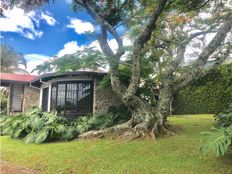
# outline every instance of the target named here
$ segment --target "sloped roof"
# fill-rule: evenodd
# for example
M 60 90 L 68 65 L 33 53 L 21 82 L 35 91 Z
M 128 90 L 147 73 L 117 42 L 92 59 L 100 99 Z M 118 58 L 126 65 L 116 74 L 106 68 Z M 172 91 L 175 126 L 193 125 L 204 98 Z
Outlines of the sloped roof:
M 36 86 L 40 86 L 41 83 L 40 80 L 45 81 L 47 81 L 53 78 L 59 77 L 72 76 L 84 75 L 88 75 L 96 77 L 102 77 L 108 73 L 101 71 L 100 71 L 80 70 L 82 71 L 77 71 L 61 73 L 49 73 L 38 76 L 34 75 L 22 74 L 2 73 L 0 73 L 0 76 L 1 86 L 6 86 L 11 83 L 28 83 L 32 84 Z
M 15 82 L 28 83 L 35 79 L 38 76 L 25 74 L 20 74 L 4 73 L 0 73 L 0 80 L 3 82 Z
M 68 72 L 60 73 L 48 73 L 38 76 L 30 82 L 33 86 L 37 86 L 40 85 L 41 81 L 41 80 L 45 82 L 54 78 L 60 77 L 59 78 L 70 76 L 69 77 L 73 76 L 86 75 L 98 78 L 98 77 L 102 77 L 108 73 L 101 71 L 93 71 L 83 70 L 79 71 L 81 70 L 77 71 Z

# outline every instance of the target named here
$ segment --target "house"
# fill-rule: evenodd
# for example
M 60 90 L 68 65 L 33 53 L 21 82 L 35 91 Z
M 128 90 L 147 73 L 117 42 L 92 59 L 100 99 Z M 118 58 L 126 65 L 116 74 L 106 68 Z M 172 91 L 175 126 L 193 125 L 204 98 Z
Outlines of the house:
M 79 115 L 84 115 L 95 112 L 105 114 L 110 106 L 118 106 L 122 104 L 121 101 L 112 90 L 111 88 L 105 89 L 99 86 L 100 81 L 107 73 L 103 72 L 91 71 L 74 71 L 76 72 L 56 73 L 52 73 L 44 74 L 39 76 L 20 74 L 0 73 L 1 86 L 9 87 L 8 106 L 8 114 L 19 112 L 23 112 L 30 108 L 38 106 L 44 111 L 48 111 L 56 110 L 58 114 L 64 116 L 68 118 L 74 118 Z

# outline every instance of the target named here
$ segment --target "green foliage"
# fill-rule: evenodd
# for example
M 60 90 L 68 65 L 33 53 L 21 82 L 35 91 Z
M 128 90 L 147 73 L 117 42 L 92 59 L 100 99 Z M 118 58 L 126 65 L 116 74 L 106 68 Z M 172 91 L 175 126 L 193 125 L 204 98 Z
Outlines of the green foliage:
M 224 112 L 218 113 L 220 114 L 215 115 L 215 117 L 217 121 L 217 126 L 222 127 L 230 127 L 228 126 L 232 125 L 232 104 L 230 104 L 228 110 L 227 108 Z
M 201 155 L 205 155 L 209 153 L 212 153 L 217 157 L 221 155 L 223 155 L 227 152 L 229 147 L 231 146 L 232 140 L 232 124 L 231 126 L 224 128 L 223 127 L 219 128 L 212 128 L 210 132 L 205 132 L 201 133 L 205 136 L 205 141 L 201 147 L 200 150 Z
M 231 103 L 232 99 L 232 68 L 231 70 L 232 63 L 226 65 L 222 65 L 221 67 L 211 71 L 210 73 L 197 81 L 194 82 L 187 86 L 183 89 L 175 96 L 174 101 L 174 106 L 173 106 L 175 114 L 184 114 L 215 113 L 219 113 L 226 109 L 227 106 Z
M 126 106 L 122 105 L 118 107 L 112 106 L 108 109 L 108 113 L 106 114 L 97 114 L 97 113 L 84 116 L 80 117 L 75 120 L 74 120 L 72 124 L 77 128 L 78 132 L 82 133 L 87 131 L 90 130 L 98 130 L 102 129 L 115 125 L 128 121 L 130 118 L 130 113 L 127 108 Z
M 230 105 L 230 107 L 228 109 L 221 113 L 215 116 L 217 121 L 217 128 L 213 127 L 211 130 L 211 131 L 201 133 L 205 136 L 204 142 L 200 149 L 201 155 L 205 155 L 208 153 L 213 153 L 217 158 L 219 155 L 223 155 L 231 148 L 232 142 L 232 105 Z
M 0 116 L 2 116 L 6 114 L 7 110 L 7 105 L 8 97 L 6 93 L 4 92 L 6 91 L 1 90 L 0 93 Z
M 53 112 L 54 113 L 43 112 L 39 109 L 37 108 L 33 108 L 35 109 L 30 110 L 25 113 L 21 113 L 16 115 L 2 117 L 0 121 L 1 134 L 4 135 L 8 135 L 13 138 L 21 138 L 27 143 L 35 143 L 37 144 L 48 141 L 63 140 L 69 140 L 74 138 L 77 136 L 77 132 L 75 128 L 71 126 L 71 124 L 66 118 L 58 116 Z
M 73 124 L 77 129 L 80 133 L 87 132 L 85 131 L 91 130 L 95 130 L 104 129 L 104 128 L 112 126 L 113 124 L 114 117 L 112 113 L 108 113 L 103 115 L 93 114 L 86 116 L 79 117 L 78 119 L 74 120 Z
M 128 86 L 130 82 L 131 76 L 131 61 L 127 61 L 126 64 L 123 64 L 119 65 L 119 77 L 121 82 L 126 86 Z M 100 86 L 104 88 L 108 88 L 111 87 L 110 74 L 106 75 L 102 80 L 101 79 Z
M 84 68 L 97 69 L 100 67 L 104 67 L 106 64 L 106 60 L 103 56 L 101 52 L 96 50 L 95 51 L 93 47 L 87 47 L 82 51 L 78 51 L 74 54 L 71 54 L 65 55 L 59 58 L 55 57 L 53 60 L 44 62 L 43 64 L 36 66 L 36 68 L 32 71 L 38 71 L 38 73 L 47 72 L 54 70 L 60 72 L 65 72 L 78 70 Z
M 170 3 L 172 3 L 172 6 L 170 6 L 176 10 L 177 9 L 183 12 L 187 12 L 192 10 L 193 11 L 201 9 L 201 8 L 210 3 L 210 0 L 170 0 Z

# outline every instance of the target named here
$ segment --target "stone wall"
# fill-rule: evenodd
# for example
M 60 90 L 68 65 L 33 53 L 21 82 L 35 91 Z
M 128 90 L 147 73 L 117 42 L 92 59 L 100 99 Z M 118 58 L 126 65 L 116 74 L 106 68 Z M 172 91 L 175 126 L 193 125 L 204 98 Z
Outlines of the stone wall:
M 23 109 L 23 113 L 24 112 L 28 109 L 29 109 L 33 107 L 38 107 L 39 105 L 40 91 L 41 90 L 37 89 L 27 86 L 25 86 L 24 91 Z
M 103 89 L 103 88 L 99 86 L 99 81 L 95 80 L 94 83 L 94 112 L 103 114 L 107 113 L 109 107 L 112 106 L 119 106 L 123 103 L 122 102 L 119 98 L 113 91 L 111 88 L 107 89 Z

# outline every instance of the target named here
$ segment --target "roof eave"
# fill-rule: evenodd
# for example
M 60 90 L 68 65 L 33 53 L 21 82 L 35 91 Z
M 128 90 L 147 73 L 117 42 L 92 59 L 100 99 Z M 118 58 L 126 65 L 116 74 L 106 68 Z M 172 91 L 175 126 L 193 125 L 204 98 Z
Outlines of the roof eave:
M 50 79 L 58 77 L 74 76 L 83 75 L 90 75 L 94 77 L 102 77 L 108 74 L 105 72 L 90 72 L 84 71 L 80 71 L 78 72 L 67 72 L 62 74 L 56 73 L 52 73 L 44 74 L 36 78 L 30 82 L 31 84 L 36 83 L 37 83 L 42 80 L 43 82 L 44 80 L 44 78 L 48 78 Z

